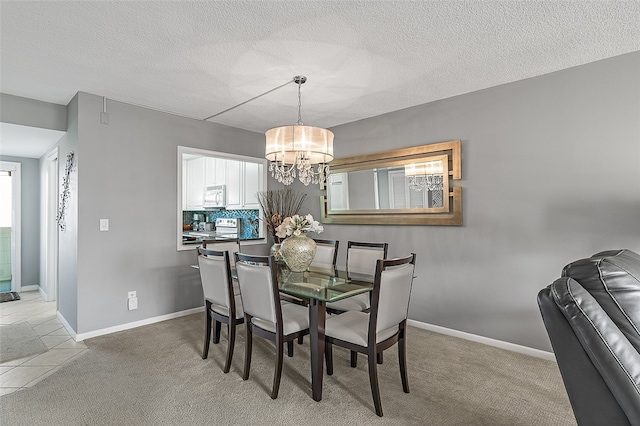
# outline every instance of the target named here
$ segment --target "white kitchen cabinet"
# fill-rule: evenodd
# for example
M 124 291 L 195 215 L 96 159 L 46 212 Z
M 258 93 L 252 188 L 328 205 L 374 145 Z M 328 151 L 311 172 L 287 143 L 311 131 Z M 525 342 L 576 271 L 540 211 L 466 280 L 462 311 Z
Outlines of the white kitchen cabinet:
M 256 194 L 261 188 L 262 173 L 261 172 L 262 165 L 256 163 L 231 160 L 227 160 L 226 168 L 227 209 L 259 209 L 259 202 Z
M 216 185 L 225 184 L 226 178 L 226 160 L 222 158 L 205 157 L 205 186 L 208 187 Z
M 205 157 L 200 157 L 198 158 L 190 159 L 185 161 L 186 167 L 186 210 L 203 210 L 203 200 L 205 188 Z
M 244 209 L 259 209 L 260 207 L 257 194 L 260 191 L 262 174 L 260 171 L 262 165 L 257 163 L 245 162 L 244 164 L 244 169 L 243 178 L 244 178 L 242 203 Z
M 243 164 L 241 161 L 226 159 L 226 187 L 227 209 L 243 209 L 242 200 L 242 174 Z
M 183 210 L 203 210 L 203 198 L 207 187 L 224 184 L 226 188 L 226 209 L 259 209 L 257 194 L 262 188 L 262 164 L 236 160 L 203 156 L 184 160 L 183 165 L 183 191 L 186 195 L 183 199 Z
M 182 193 L 181 200 L 181 207 L 183 211 L 188 209 L 187 208 L 187 160 L 183 159 L 182 162 L 182 166 L 181 189 L 181 195 Z

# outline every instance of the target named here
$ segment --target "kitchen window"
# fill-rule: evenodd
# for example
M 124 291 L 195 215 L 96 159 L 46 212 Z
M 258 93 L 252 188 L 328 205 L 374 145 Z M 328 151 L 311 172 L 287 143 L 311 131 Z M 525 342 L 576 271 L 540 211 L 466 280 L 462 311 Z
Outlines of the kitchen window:
M 195 249 L 203 238 L 215 236 L 215 219 L 224 218 L 238 219 L 238 237 L 244 240 L 243 244 L 263 243 L 264 233 L 263 222 L 260 218 L 261 213 L 257 193 L 266 190 L 266 160 L 257 158 L 179 146 L 177 168 L 178 185 L 177 210 L 177 250 Z

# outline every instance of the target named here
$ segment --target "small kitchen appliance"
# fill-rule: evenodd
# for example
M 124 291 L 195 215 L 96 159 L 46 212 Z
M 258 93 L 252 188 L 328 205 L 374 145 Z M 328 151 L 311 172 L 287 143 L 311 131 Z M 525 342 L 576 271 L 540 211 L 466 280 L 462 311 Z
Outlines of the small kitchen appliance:
M 215 223 L 216 235 L 221 237 L 232 238 L 238 238 L 238 234 L 240 234 L 242 221 L 237 218 L 217 218 Z
M 206 188 L 204 195 L 203 202 L 204 200 L 203 207 L 206 209 L 223 209 L 226 205 L 226 185 L 214 185 Z

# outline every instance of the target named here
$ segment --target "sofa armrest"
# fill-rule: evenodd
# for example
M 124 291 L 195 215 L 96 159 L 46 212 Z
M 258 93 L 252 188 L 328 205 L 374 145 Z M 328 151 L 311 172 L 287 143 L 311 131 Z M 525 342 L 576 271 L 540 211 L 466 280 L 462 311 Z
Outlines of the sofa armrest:
M 539 309 L 552 346 L 558 365 L 574 414 L 579 425 L 593 426 L 608 425 L 624 425 L 630 423 L 598 371 L 594 366 L 563 314 L 558 308 L 551 294 L 551 285 L 539 291 L 537 298 Z
M 631 424 L 640 424 L 640 355 L 635 348 L 620 330 L 614 319 L 610 318 L 598 303 L 595 298 L 574 279 L 565 277 L 555 281 L 551 287 L 551 294 L 556 304 L 565 317 L 593 364 L 600 374 Z

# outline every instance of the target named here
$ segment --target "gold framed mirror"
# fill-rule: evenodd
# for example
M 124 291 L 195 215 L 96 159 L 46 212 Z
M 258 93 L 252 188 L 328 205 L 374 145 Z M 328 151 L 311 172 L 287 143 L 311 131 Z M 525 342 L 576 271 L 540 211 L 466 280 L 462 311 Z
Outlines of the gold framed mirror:
M 455 140 L 359 156 L 337 159 L 331 163 L 331 170 L 324 186 L 328 195 L 321 197 L 322 222 L 334 224 L 388 224 L 411 225 L 462 225 L 462 188 L 455 182 L 461 179 L 461 163 L 460 140 Z

